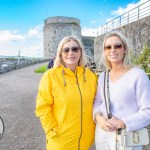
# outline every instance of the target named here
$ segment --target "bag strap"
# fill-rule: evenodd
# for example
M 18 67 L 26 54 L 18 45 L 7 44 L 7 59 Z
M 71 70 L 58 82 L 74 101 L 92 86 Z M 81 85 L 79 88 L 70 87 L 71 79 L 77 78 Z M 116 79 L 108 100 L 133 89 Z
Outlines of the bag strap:
M 110 119 L 112 116 L 110 109 L 111 105 L 110 107 L 110 99 L 109 86 L 109 74 L 110 70 L 107 70 L 103 73 L 105 73 L 104 76 L 104 88 L 103 93 L 104 91 L 104 96 L 106 108 L 108 118 Z

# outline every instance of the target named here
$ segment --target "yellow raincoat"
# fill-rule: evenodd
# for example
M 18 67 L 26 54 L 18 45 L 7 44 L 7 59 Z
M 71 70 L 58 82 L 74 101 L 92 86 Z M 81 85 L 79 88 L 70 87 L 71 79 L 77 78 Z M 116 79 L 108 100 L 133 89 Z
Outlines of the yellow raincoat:
M 37 98 L 36 105 L 36 115 L 40 118 L 41 122 L 46 134 L 47 144 L 47 150 L 88 150 L 93 143 L 94 139 L 94 135 L 95 125 L 92 118 L 92 108 L 94 97 L 96 92 L 97 84 L 97 79 L 96 75 L 87 68 L 84 68 L 77 65 L 75 73 L 68 68 L 61 66 L 60 67 L 49 69 L 43 76 L 40 82 Z

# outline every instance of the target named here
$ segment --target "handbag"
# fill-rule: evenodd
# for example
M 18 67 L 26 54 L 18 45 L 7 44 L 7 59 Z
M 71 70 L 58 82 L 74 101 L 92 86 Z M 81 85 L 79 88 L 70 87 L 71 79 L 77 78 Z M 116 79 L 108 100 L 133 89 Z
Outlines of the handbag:
M 124 147 L 129 146 L 134 146 L 145 145 L 149 144 L 149 137 L 148 130 L 145 126 L 145 128 L 142 128 L 142 129 L 130 132 L 127 132 L 126 129 L 123 129 L 121 132 L 121 138 L 122 144 Z
M 142 129 L 130 132 L 129 132 L 125 129 L 118 129 L 118 131 L 120 130 L 121 134 L 120 132 L 121 138 L 121 142 L 124 149 L 129 146 L 134 146 L 145 145 L 149 144 L 149 135 L 148 130 L 145 126 L 145 128 L 142 128 Z M 110 102 L 109 85 L 109 70 L 107 70 L 106 72 L 105 70 L 104 79 L 104 97 L 106 106 L 107 114 L 108 118 L 110 119 L 112 116 L 110 109 L 111 105 L 110 107 Z

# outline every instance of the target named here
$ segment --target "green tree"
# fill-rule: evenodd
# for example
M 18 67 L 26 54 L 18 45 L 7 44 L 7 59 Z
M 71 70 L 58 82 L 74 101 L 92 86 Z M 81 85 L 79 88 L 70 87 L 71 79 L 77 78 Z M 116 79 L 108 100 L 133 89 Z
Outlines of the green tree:
M 133 63 L 141 67 L 145 70 L 146 73 L 150 73 L 150 47 L 148 47 L 147 45 L 145 46 L 144 47 L 141 54 L 136 58 L 133 59 Z

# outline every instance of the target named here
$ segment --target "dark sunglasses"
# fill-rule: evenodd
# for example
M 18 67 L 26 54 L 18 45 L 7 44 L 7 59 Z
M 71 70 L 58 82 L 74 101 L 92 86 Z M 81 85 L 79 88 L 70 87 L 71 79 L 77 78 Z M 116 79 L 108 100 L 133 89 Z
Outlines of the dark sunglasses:
M 119 44 L 115 44 L 114 46 L 109 45 L 104 47 L 104 50 L 111 50 L 112 48 L 112 46 L 115 50 L 120 49 L 124 46 L 120 43 L 121 44 L 117 43 Z
M 80 47 L 75 46 L 70 48 L 68 47 L 64 48 L 63 47 L 62 52 L 66 54 L 69 53 L 70 50 L 75 53 L 78 53 L 80 49 Z

